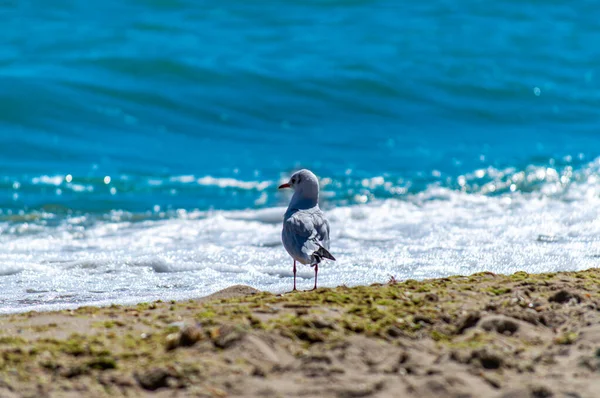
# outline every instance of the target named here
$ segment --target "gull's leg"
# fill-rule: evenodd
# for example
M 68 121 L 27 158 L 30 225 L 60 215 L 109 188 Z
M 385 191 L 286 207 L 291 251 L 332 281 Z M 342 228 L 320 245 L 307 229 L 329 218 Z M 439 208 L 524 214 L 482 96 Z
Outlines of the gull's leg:
M 317 280 L 318 268 L 318 264 L 315 264 L 315 281 L 313 290 L 316 290 L 317 288 Z
M 296 291 L 296 271 L 297 273 L 296 266 L 296 260 L 294 260 L 293 269 L 293 275 L 294 279 L 293 286 L 293 291 Z

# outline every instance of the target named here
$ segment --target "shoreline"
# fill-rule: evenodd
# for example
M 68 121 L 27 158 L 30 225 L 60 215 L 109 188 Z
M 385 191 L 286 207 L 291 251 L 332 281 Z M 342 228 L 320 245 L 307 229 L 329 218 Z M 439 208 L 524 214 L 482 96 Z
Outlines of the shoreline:
M 313 292 L 270 294 L 240 284 L 195 300 L 143 303 L 129 306 L 83 307 L 71 310 L 0 314 L 0 397 L 41 396 L 172 396 L 183 397 L 226 396 L 421 397 L 594 397 L 600 387 L 600 269 L 594 268 L 582 271 L 535 274 L 520 272 L 507 276 L 488 273 L 416 281 L 412 280 L 352 287 L 321 288 Z
M 30 313 L 45 313 L 67 311 L 77 311 L 79 308 L 90 307 L 104 308 L 114 306 L 120 306 L 124 307 L 135 306 L 141 303 L 160 302 L 169 302 L 174 301 L 179 302 L 192 300 L 193 301 L 204 301 L 212 297 L 219 297 L 224 294 L 231 294 L 229 289 L 238 289 L 242 287 L 245 289 L 259 290 L 247 285 L 241 285 L 239 284 L 230 286 L 202 296 L 194 295 L 189 297 L 185 296 L 176 298 L 175 299 L 155 297 L 149 300 L 142 296 L 128 299 L 124 301 L 115 302 L 112 300 L 93 301 L 81 303 L 63 303 L 49 304 L 34 306 L 29 305 L 24 309 L 21 310 L 13 309 L 5 311 L 0 310 L 0 317 L 14 315 Z

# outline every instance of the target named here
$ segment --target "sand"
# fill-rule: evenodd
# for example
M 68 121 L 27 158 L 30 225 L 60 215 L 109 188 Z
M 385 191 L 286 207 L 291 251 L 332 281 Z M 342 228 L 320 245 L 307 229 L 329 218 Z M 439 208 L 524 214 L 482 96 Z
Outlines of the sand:
M 0 397 L 79 397 L 83 396 L 230 397 L 466 397 L 538 398 L 547 397 L 600 397 L 600 269 L 577 272 L 532 275 L 521 272 L 508 276 L 487 273 L 422 281 L 409 281 L 350 288 L 346 287 L 276 295 L 238 285 L 197 301 L 144 303 L 136 306 L 88 307 L 67 311 L 0 316 Z

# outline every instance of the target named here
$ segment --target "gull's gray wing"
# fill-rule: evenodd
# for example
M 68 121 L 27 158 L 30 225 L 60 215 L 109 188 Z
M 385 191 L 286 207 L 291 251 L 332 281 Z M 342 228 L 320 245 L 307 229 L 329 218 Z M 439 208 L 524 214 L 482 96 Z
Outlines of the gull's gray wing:
M 312 263 L 314 259 L 313 255 L 317 254 L 318 257 L 334 258 L 325 250 L 326 254 L 320 250 L 329 248 L 329 223 L 325 218 L 320 209 L 310 211 L 298 210 L 285 219 L 282 234 L 282 240 L 285 248 L 292 257 L 304 264 Z

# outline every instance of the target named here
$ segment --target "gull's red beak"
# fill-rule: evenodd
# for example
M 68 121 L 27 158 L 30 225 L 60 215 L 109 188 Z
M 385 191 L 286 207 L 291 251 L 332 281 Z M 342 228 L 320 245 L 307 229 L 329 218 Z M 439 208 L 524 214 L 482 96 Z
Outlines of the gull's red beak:
M 291 187 L 289 183 L 285 183 L 281 185 L 277 188 L 280 189 L 289 188 Z

